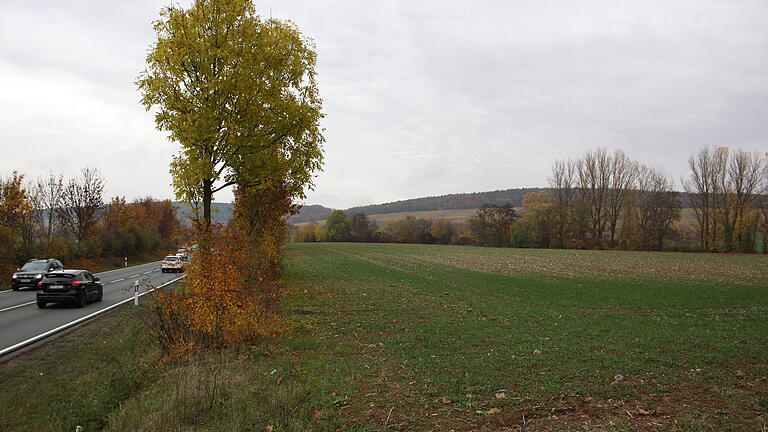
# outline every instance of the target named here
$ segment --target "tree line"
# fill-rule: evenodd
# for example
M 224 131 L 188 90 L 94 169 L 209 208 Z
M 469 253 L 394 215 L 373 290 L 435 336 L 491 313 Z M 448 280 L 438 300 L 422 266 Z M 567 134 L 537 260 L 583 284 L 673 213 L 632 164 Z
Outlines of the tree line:
M 138 199 L 129 203 L 122 197 L 115 197 L 106 203 L 104 199 L 105 180 L 97 169 L 83 168 L 78 175 L 70 178 L 54 173 L 28 181 L 25 175 L 17 172 L 5 177 L 0 177 L 0 265 L 3 278 L 28 259 L 56 257 L 64 261 L 80 258 L 95 258 L 107 256 L 127 256 L 172 246 L 180 227 L 173 204 L 167 200 L 160 201 L 149 197 Z
M 621 151 L 593 150 L 574 160 L 559 160 L 554 162 L 548 179 L 550 188 L 529 192 L 523 199 L 521 208 L 506 204 L 485 204 L 465 223 L 410 217 L 379 226 L 362 213 L 347 214 L 342 211 L 334 211 L 323 226 L 308 224 L 294 230 L 294 241 L 339 241 L 468 244 L 497 247 L 518 247 L 647 250 L 689 250 L 719 252 L 766 252 L 765 240 L 768 236 L 768 157 L 758 153 L 720 148 L 703 148 L 688 159 L 689 172 L 681 181 L 685 194 L 684 203 L 680 192 L 675 191 L 675 180 L 661 169 L 634 161 Z M 682 220 L 682 211 L 693 212 L 692 220 Z

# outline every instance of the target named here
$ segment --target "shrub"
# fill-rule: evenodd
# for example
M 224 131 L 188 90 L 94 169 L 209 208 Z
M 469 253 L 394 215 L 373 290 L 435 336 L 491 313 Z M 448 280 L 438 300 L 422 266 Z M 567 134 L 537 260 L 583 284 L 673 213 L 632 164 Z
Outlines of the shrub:
M 587 244 L 584 240 L 578 239 L 570 239 L 565 243 L 564 247 L 567 249 L 580 249 L 582 250 L 587 249 Z
M 173 358 L 192 350 L 233 346 L 257 341 L 280 330 L 282 326 L 277 307 L 281 294 L 280 270 L 282 245 L 287 239 L 286 217 L 295 210 L 284 187 L 261 189 L 257 192 L 241 188 L 235 192 L 236 199 L 233 219 L 227 227 L 215 226 L 210 230 L 201 230 L 198 234 L 198 248 L 188 267 L 183 289 L 156 293 L 154 303 L 145 316 L 150 328 L 155 334 L 165 354 Z

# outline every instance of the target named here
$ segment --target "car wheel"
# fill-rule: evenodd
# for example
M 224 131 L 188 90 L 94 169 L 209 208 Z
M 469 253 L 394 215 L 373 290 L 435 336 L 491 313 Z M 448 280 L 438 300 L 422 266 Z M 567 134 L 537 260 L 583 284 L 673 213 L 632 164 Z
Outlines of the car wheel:
M 98 296 L 95 301 L 97 302 L 101 302 L 103 298 L 103 290 L 99 292 Z
M 13 286 L 12 289 L 14 291 L 18 291 L 19 289 L 19 287 L 15 286 Z
M 78 303 L 77 302 L 78 307 L 85 307 L 87 304 L 87 294 L 85 293 L 83 293 Z
M 47 303 L 45 302 L 37 301 L 36 303 L 38 308 L 42 309 L 46 307 Z

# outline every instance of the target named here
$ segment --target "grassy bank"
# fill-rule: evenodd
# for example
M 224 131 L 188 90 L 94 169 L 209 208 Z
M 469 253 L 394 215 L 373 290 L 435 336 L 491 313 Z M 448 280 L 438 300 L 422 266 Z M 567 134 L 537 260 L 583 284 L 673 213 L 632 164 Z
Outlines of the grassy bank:
M 622 252 L 532 251 L 460 247 L 327 244 L 291 245 L 285 272 L 292 289 L 284 306 L 290 329 L 276 339 L 246 350 L 215 354 L 178 364 L 161 364 L 141 324 L 126 308 L 0 368 L 1 404 L 20 407 L 14 412 L 0 413 L 0 430 L 72 430 L 77 424 L 114 431 L 202 431 L 547 430 L 665 430 L 670 431 L 761 430 L 768 419 L 768 344 L 764 343 L 768 329 L 767 262 L 763 257 L 692 254 L 653 254 Z
M 163 369 L 155 366 L 158 353 L 136 316 L 134 309 L 123 307 L 83 325 L 64 335 L 53 339 L 48 343 L 4 362 L 0 364 L 0 405 L 6 408 L 0 410 L 0 431 L 73 431 L 76 425 L 86 426 L 88 430 L 97 430 L 106 425 L 107 415 L 161 374 Z

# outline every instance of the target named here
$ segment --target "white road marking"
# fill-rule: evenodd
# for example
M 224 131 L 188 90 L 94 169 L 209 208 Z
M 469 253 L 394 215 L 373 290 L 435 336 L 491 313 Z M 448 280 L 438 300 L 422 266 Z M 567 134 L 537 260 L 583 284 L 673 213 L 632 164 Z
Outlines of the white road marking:
M 143 274 L 147 275 L 152 273 L 152 271 L 147 271 L 149 272 L 144 272 Z
M 127 278 L 131 278 L 138 277 L 141 275 L 139 274 L 137 274 L 135 275 L 131 275 Z
M 121 267 L 106 271 L 102 272 L 96 273 L 96 275 L 108 273 L 125 270 L 125 269 L 135 267 L 139 267 L 152 265 L 156 265 L 160 262 L 158 261 L 154 261 L 156 262 L 152 262 L 141 264 L 135 265 L 131 265 L 127 267 Z
M 108 282 L 110 283 L 114 283 L 119 282 L 125 280 L 125 278 L 120 278 L 122 279 L 118 279 Z
M 2 309 L 0 309 L 0 312 L 2 312 L 14 309 L 25 306 L 33 304 L 37 303 L 35 302 L 37 301 L 33 301 L 31 302 L 25 303 Z
M 123 300 L 75 320 L 43 333 L 28 339 L 6 348 L 0 350 L 0 357 L 35 342 L 68 328 L 78 324 L 120 306 L 121 305 L 134 300 L 132 297 Z M 175 282 L 187 276 L 183 275 L 180 277 L 172 280 L 138 295 L 140 297 L 147 294 L 152 291 L 162 288 Z
M 96 275 L 101 275 L 103 274 L 126 269 L 128 267 L 123 267 L 111 270 L 110 270 L 103 272 L 97 273 L 93 273 Z M 151 262 L 149 263 L 141 264 L 134 266 L 128 266 L 131 267 L 136 267 L 150 265 L 156 264 L 156 262 Z M 6 290 L 0 290 L 0 294 L 12 292 L 12 291 L 13 290 L 10 289 Z M 121 281 L 125 279 L 119 279 L 111 282 L 110 283 Z M 159 271 L 159 269 L 156 269 L 152 271 Z M 135 276 L 130 276 L 133 277 Z

